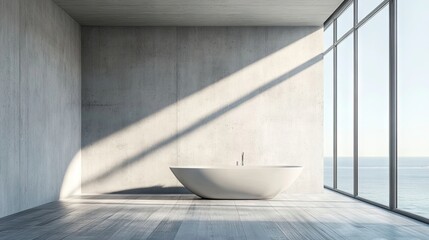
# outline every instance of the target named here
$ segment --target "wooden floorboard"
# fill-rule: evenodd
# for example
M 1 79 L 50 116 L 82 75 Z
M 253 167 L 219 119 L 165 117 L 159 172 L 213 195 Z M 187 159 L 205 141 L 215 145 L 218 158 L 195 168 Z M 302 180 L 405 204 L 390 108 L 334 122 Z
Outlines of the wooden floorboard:
M 285 194 L 271 200 L 204 200 L 190 194 L 178 195 L 83 195 L 48 204 L 0 219 L 0 239 L 47 240 L 65 239 L 70 240 L 109 239 L 111 240 L 164 239 L 188 240 L 193 239 L 240 239 L 244 240 L 259 239 L 381 239 L 429 239 L 429 225 L 414 220 L 326 190 L 323 194 Z

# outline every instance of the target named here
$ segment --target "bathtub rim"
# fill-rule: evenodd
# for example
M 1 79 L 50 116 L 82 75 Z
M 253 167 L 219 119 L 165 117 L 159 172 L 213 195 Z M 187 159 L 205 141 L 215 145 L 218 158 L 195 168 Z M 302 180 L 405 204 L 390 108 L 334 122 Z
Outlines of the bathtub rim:
M 206 166 L 190 165 L 188 166 L 169 166 L 170 169 L 300 169 L 304 168 L 303 166 L 291 165 L 258 165 L 240 166 L 242 165 L 236 166 L 221 166 L 223 165 L 215 166 Z

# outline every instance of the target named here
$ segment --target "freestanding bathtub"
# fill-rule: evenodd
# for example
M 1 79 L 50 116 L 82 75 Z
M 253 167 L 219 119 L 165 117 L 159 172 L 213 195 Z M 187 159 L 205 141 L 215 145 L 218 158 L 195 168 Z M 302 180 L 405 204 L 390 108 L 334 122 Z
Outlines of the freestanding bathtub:
M 246 166 L 224 167 L 194 166 L 172 166 L 170 169 L 179 181 L 189 190 L 193 193 L 203 198 L 216 199 L 269 199 L 274 197 L 281 192 L 287 189 L 295 180 L 299 175 L 302 169 L 302 166 Z

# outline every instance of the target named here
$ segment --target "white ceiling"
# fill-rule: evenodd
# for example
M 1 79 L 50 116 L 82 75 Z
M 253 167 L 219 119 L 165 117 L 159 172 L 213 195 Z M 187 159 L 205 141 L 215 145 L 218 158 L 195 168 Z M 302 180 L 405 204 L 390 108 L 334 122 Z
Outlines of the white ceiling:
M 342 0 L 53 0 L 82 25 L 111 26 L 321 26 L 324 22 L 342 2 Z

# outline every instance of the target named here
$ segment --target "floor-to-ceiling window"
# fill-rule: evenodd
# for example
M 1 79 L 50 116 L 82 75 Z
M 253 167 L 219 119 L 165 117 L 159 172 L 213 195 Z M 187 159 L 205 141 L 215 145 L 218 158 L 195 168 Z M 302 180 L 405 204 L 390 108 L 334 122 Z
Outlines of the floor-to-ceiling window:
M 333 139 L 334 131 L 333 129 L 334 125 L 333 118 L 334 120 L 334 107 L 333 103 L 334 97 L 333 92 L 334 84 L 333 86 L 334 81 L 333 74 L 334 70 L 333 65 L 333 50 L 331 49 L 328 53 L 324 55 L 324 165 L 325 163 L 324 172 L 324 184 L 327 186 L 333 187 L 333 145 L 334 137 Z M 332 45 L 332 38 L 331 43 Z
M 325 24 L 325 135 L 325 186 L 329 188 L 429 223 L 429 69 L 429 44 L 426 43 L 429 38 L 429 13 L 429 0 L 350 0 L 343 3 Z
M 353 103 L 354 105 L 353 96 L 353 69 L 354 65 L 353 58 L 353 35 L 349 35 L 337 45 L 337 185 L 338 189 L 342 190 L 349 193 L 353 193 L 353 128 Z
M 398 45 L 398 64 L 397 69 L 398 73 L 397 86 L 398 146 L 398 208 L 416 214 L 429 218 L 429 46 L 428 42 L 429 38 L 429 0 L 398 0 L 398 13 L 397 17 L 398 25 L 398 33 L 397 37 Z
M 387 4 L 370 19 L 357 30 L 358 40 L 357 44 L 358 48 L 358 63 L 357 67 L 358 89 L 358 109 L 357 113 L 358 119 L 357 125 L 358 131 L 358 195 L 362 197 L 382 204 L 388 207 L 389 203 L 389 9 Z M 366 0 L 358 5 L 369 4 Z

